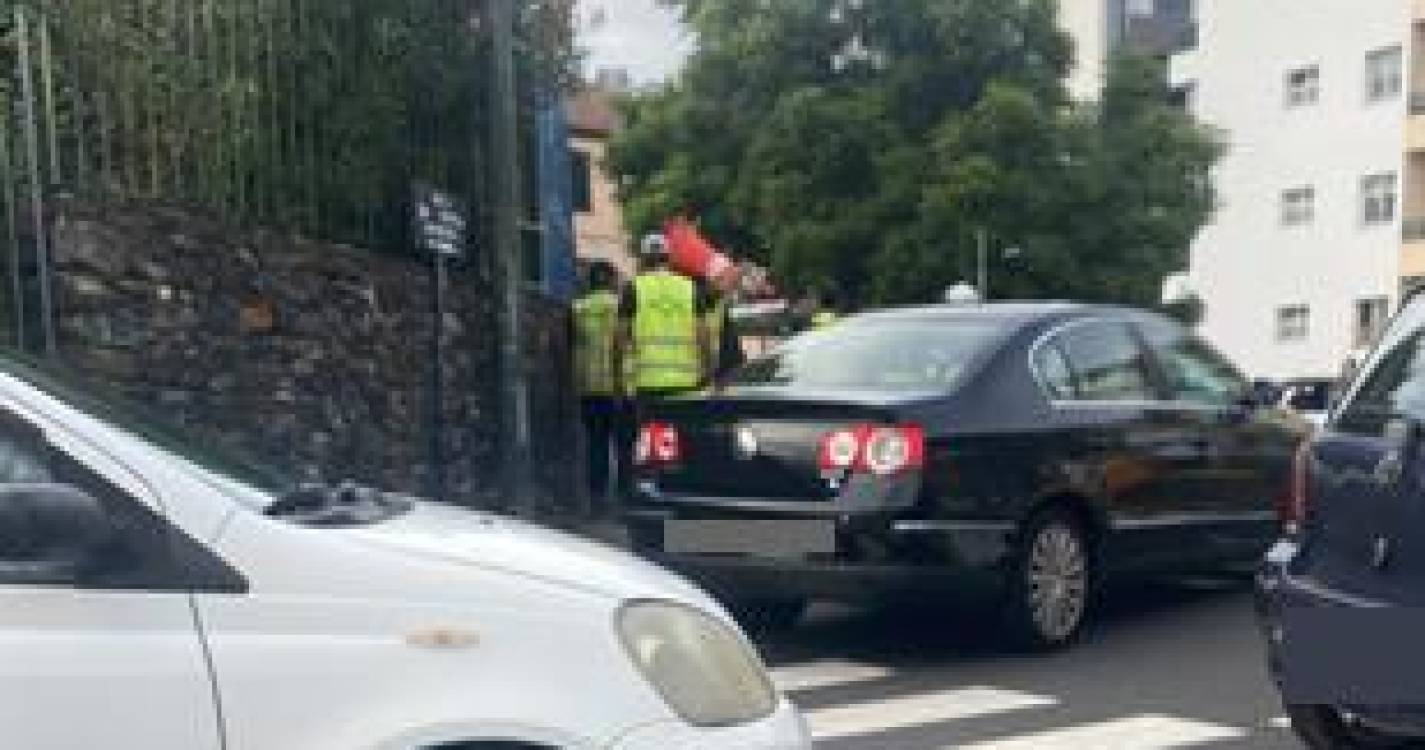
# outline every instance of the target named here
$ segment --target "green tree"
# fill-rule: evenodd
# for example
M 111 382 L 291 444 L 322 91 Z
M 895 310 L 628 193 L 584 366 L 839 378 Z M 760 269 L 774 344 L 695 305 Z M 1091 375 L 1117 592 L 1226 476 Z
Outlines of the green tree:
M 622 179 L 628 222 L 640 232 L 677 213 L 695 216 L 712 239 L 765 262 L 790 288 L 835 285 L 861 304 L 934 300 L 951 282 L 974 277 L 977 233 L 987 233 L 995 249 L 991 287 L 997 296 L 1082 298 L 1148 304 L 1155 303 L 1163 276 L 1184 266 L 1186 248 L 1213 208 L 1209 171 L 1221 151 L 1211 135 L 1165 101 L 1159 64 L 1129 57 L 1113 62 L 1102 99 L 1094 105 L 1071 105 L 1062 86 L 1072 60 L 1072 43 L 1057 27 L 1054 0 L 991 2 L 980 0 L 668 0 L 698 37 L 699 47 L 679 80 L 626 101 L 627 126 L 611 147 L 610 166 Z M 1003 258 L 999 249 L 1020 248 L 1016 258 Z

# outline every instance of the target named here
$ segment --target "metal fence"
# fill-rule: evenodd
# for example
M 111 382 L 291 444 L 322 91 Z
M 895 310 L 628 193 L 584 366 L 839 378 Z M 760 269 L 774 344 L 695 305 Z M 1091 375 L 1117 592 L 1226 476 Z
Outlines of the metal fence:
M 399 253 L 409 246 L 407 211 L 413 182 L 435 183 L 482 206 L 480 160 L 486 47 L 479 32 L 478 2 L 448 0 L 0 0 L 0 102 L 0 247 L 9 283 L 3 285 L 3 326 L 9 342 L 28 349 L 53 346 L 45 222 L 48 201 L 59 191 L 124 200 L 151 200 L 215 211 L 229 221 L 283 227 L 310 236 Z

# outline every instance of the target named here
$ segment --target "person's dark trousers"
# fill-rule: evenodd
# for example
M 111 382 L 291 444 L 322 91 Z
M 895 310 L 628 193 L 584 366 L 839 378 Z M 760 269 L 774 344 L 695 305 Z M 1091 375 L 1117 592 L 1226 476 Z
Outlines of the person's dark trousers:
M 612 509 L 608 507 L 611 481 L 617 478 L 621 485 L 620 470 L 624 427 L 623 407 L 621 400 L 610 397 L 585 396 L 582 400 L 582 417 L 585 431 L 586 469 L 591 506 L 594 515 L 606 515 Z

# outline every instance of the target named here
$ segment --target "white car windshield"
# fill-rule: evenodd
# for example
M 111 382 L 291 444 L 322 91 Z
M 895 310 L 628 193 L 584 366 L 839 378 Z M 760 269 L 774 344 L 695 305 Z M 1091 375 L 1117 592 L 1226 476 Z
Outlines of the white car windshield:
M 18 356 L 8 352 L 0 356 L 0 369 L 74 408 L 114 428 L 130 433 L 156 447 L 180 457 L 222 477 L 277 495 L 289 492 L 299 484 L 294 476 L 272 464 L 247 455 L 233 446 L 219 444 L 211 436 L 200 434 L 161 411 L 139 405 L 117 393 L 110 387 L 83 377 L 71 369 Z

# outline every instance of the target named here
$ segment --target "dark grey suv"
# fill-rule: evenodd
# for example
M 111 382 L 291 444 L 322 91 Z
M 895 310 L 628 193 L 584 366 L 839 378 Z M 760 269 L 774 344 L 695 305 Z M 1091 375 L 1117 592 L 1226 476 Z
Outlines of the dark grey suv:
M 1298 453 L 1292 485 L 1282 496 L 1284 535 L 1270 552 L 1259 579 L 1259 607 L 1269 647 L 1271 667 L 1297 732 L 1313 748 L 1400 748 L 1425 746 L 1425 575 L 1425 297 L 1418 296 L 1406 305 L 1325 425 Z

